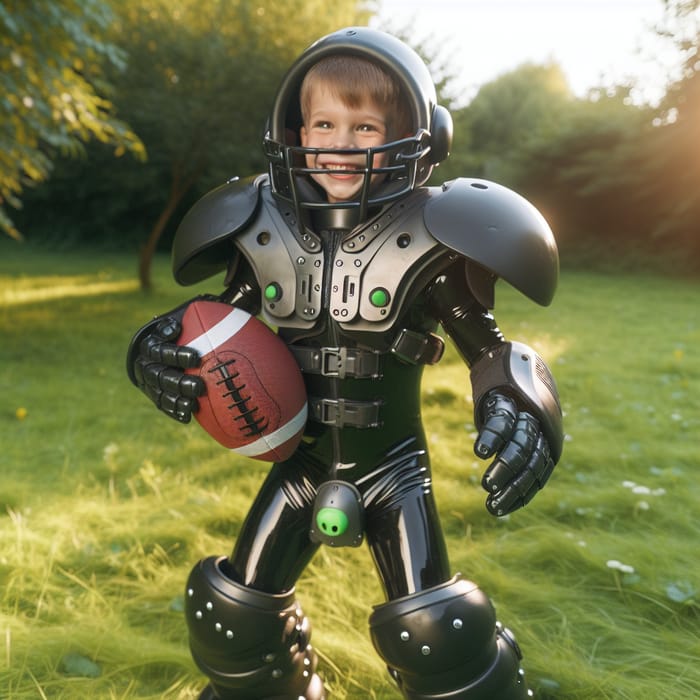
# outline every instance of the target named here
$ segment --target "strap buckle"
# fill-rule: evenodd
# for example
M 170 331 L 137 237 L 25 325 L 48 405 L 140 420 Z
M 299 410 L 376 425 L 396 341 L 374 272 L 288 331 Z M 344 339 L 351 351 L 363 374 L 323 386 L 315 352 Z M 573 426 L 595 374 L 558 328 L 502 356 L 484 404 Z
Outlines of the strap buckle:
M 303 373 L 318 374 L 327 377 L 366 379 L 376 379 L 381 377 L 380 353 L 376 351 L 349 347 L 313 347 L 297 346 L 292 344 L 288 347 L 294 355 Z
M 346 347 L 320 347 L 321 359 L 320 373 L 324 376 L 343 378 L 346 376 L 348 352 Z
M 436 364 L 442 357 L 444 350 L 444 340 L 438 335 L 434 333 L 422 333 L 403 328 L 390 348 L 392 353 L 400 359 L 410 364 Z
M 358 401 L 340 398 L 341 399 L 317 398 L 309 397 L 310 417 L 326 425 L 342 428 L 347 426 L 359 428 L 372 428 L 381 426 L 379 418 L 379 411 L 382 401 Z

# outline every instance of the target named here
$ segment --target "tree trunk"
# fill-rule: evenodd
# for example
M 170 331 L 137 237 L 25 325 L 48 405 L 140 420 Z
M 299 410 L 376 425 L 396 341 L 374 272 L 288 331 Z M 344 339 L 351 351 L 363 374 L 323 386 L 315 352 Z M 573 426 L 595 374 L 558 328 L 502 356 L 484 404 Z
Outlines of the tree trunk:
M 168 198 L 144 245 L 141 249 L 139 259 L 139 278 L 141 290 L 147 292 L 153 289 L 151 270 L 152 266 L 152 261 L 162 234 L 168 222 L 182 199 L 193 183 L 194 178 L 187 178 L 181 184 L 181 179 L 178 174 L 174 174 Z

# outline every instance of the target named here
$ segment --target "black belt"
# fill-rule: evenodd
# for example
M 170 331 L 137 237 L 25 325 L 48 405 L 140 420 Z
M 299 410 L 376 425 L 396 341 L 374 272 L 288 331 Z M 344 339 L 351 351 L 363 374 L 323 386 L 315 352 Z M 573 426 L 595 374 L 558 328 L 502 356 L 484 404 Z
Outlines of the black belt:
M 310 418 L 323 424 L 341 428 L 343 427 L 372 428 L 382 426 L 378 416 L 382 401 L 361 401 L 346 399 L 333 399 L 313 397 L 309 397 L 308 401 Z
M 294 355 L 300 368 L 303 373 L 342 378 L 348 377 L 361 379 L 365 378 L 376 379 L 382 376 L 380 362 L 381 352 L 350 347 L 323 347 L 319 348 L 291 345 L 290 349 Z M 421 333 L 402 328 L 390 348 L 390 352 L 403 361 L 409 364 L 436 364 L 440 359 L 444 350 L 444 340 L 434 333 Z
M 358 378 L 377 378 L 381 377 L 380 366 L 380 356 L 378 352 L 355 348 L 337 347 L 326 347 L 318 348 L 290 345 L 289 347 L 296 359 L 302 372 L 310 374 L 320 374 L 324 376 L 343 378 L 347 377 Z

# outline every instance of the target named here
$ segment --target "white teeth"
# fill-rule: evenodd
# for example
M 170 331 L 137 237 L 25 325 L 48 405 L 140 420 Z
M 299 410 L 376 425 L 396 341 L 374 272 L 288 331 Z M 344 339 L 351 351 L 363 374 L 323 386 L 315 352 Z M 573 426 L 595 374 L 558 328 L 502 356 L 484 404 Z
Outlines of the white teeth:
M 324 168 L 327 170 L 357 170 L 362 166 L 355 165 L 352 163 L 323 163 L 320 167 Z

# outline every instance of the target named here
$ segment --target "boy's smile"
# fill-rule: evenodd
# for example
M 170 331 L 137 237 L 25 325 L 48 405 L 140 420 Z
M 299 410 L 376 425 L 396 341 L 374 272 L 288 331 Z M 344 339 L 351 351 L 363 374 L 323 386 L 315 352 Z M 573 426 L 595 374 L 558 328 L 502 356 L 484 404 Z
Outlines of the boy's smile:
M 309 113 L 307 121 L 300 131 L 302 147 L 337 150 L 346 149 L 365 149 L 384 145 L 387 141 L 387 124 L 384 109 L 368 100 L 357 106 L 348 106 L 332 91 L 321 85 L 312 87 Z M 323 153 L 306 155 L 306 167 L 325 170 L 310 176 L 325 190 L 329 202 L 339 202 L 351 200 L 358 193 L 364 182 L 364 173 L 347 172 L 366 168 L 366 159 L 363 154 Z M 382 167 L 386 160 L 386 155 L 376 155 L 373 162 L 373 168 Z M 373 182 L 383 175 L 372 175 Z

